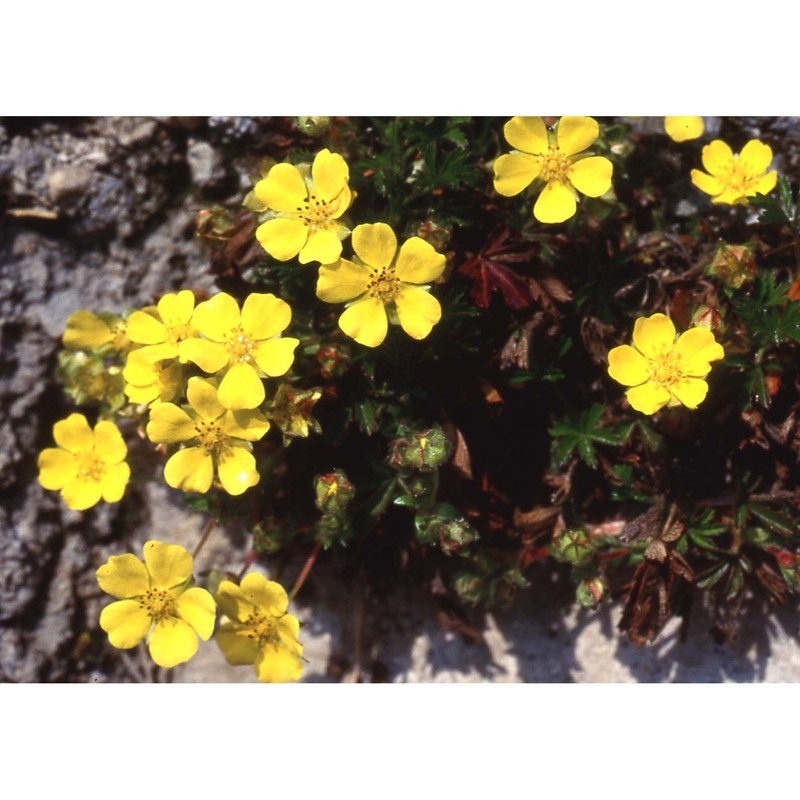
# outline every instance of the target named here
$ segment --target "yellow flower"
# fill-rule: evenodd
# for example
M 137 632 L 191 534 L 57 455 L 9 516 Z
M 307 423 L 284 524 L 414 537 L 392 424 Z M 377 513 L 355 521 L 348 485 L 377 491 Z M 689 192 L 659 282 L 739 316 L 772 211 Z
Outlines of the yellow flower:
M 185 367 L 173 359 L 153 362 L 144 352 L 146 348 L 129 353 L 122 375 L 125 381 L 124 393 L 132 403 L 143 404 L 154 404 L 173 401 L 182 393 L 185 383 Z
M 299 625 L 297 618 L 287 613 L 288 597 L 283 587 L 257 573 L 249 573 L 242 580 L 240 586 L 226 580 L 220 583 L 215 599 L 227 621 L 223 621 L 216 635 L 216 639 L 228 662 L 233 665 L 254 664 L 260 682 L 283 682 L 299 680 L 303 670 L 302 647 L 298 641 Z
M 772 160 L 772 149 L 757 139 L 749 141 L 739 154 L 734 154 L 729 146 L 721 140 L 714 140 L 702 149 L 702 164 L 710 175 L 696 169 L 691 170 L 692 183 L 702 191 L 712 196 L 712 203 L 741 204 L 747 203 L 747 197 L 769 193 L 776 186 L 777 174 L 775 170 L 767 172 Z
M 219 402 L 215 383 L 195 376 L 188 381 L 187 397 L 192 409 L 191 414 L 171 403 L 160 403 L 152 408 L 146 432 L 152 442 L 172 444 L 184 442 L 197 442 L 194 446 L 179 450 L 166 463 L 164 473 L 166 481 L 173 488 L 203 493 L 210 489 L 216 471 L 225 491 L 232 495 L 239 495 L 259 482 L 259 477 L 249 443 L 261 439 L 269 429 L 269 421 L 258 411 L 230 411 Z
M 68 318 L 65 332 L 62 339 L 64 348 L 90 350 L 106 347 L 112 350 L 125 352 L 131 345 L 126 334 L 126 325 L 123 319 L 113 314 L 98 315 L 88 310 L 80 310 L 75 312 Z
M 350 232 L 346 226 L 338 221 L 350 205 L 352 197 L 348 184 L 350 170 L 342 157 L 324 149 L 316 155 L 309 175 L 308 170 L 284 163 L 273 166 L 266 177 L 254 185 L 255 198 L 276 215 L 261 225 L 256 232 L 257 239 L 269 254 L 280 261 L 286 261 L 298 255 L 300 263 L 305 264 L 314 261 L 333 263 L 341 254 L 341 242 Z
M 665 116 L 664 121 L 665 132 L 674 142 L 681 142 L 699 138 L 704 133 L 704 124 L 702 116 Z
M 193 557 L 182 547 L 149 540 L 143 547 L 144 563 L 131 553 L 112 557 L 96 572 L 98 583 L 103 591 L 120 599 L 104 608 L 100 616 L 100 626 L 109 636 L 110 644 L 121 649 L 133 648 L 146 638 L 150 654 L 154 662 L 161 667 L 170 668 L 189 660 L 198 650 L 198 636 L 205 641 L 209 639 L 214 629 L 216 610 L 213 598 L 207 590 L 192 586 Z
M 112 503 L 121 500 L 130 476 L 130 468 L 125 462 L 127 447 L 116 425 L 109 421 L 100 421 L 92 431 L 84 415 L 75 413 L 54 424 L 53 433 L 58 448 L 48 448 L 42 451 L 38 458 L 39 482 L 45 489 L 60 491 L 67 506 L 74 510 L 85 510 L 95 505 L 101 500 Z
M 428 243 L 417 236 L 407 240 L 397 253 L 397 239 L 391 228 L 384 223 L 358 225 L 353 232 L 352 240 L 355 262 L 342 259 L 333 264 L 320 266 L 316 296 L 328 303 L 351 303 L 339 319 L 339 326 L 346 334 L 361 344 L 374 348 L 383 342 L 388 330 L 387 308 L 393 317 L 395 310 L 400 325 L 409 336 L 416 339 L 424 339 L 441 317 L 440 303 L 428 293 L 428 286 L 421 286 L 439 278 L 445 267 L 445 256 L 439 253 Z
M 723 349 L 710 330 L 703 328 L 690 328 L 676 340 L 676 330 L 671 320 L 663 314 L 657 313 L 649 317 L 637 319 L 634 327 L 633 346 L 624 345 L 613 348 L 609 353 L 608 373 L 613 379 L 626 386 L 633 387 L 627 390 L 626 397 L 633 408 L 645 414 L 653 414 L 665 405 L 675 406 L 681 404 L 694 410 L 707 395 L 708 385 L 704 379 L 711 369 L 710 362 L 724 358 Z
M 196 338 L 185 340 L 181 346 L 181 355 L 209 373 L 225 371 L 219 389 L 219 400 L 227 408 L 236 410 L 256 408 L 265 400 L 265 392 L 260 373 L 270 377 L 279 377 L 286 373 L 294 361 L 294 351 L 299 342 L 297 338 L 281 338 L 280 333 L 290 324 L 292 312 L 289 305 L 272 294 L 251 293 L 246 299 L 241 310 L 235 299 L 226 293 L 219 293 L 209 300 L 198 305 L 194 312 L 193 323 L 205 339 Z
M 172 293 L 166 294 L 158 301 L 157 308 L 158 317 L 146 311 L 135 311 L 130 315 L 127 325 L 128 337 L 137 344 L 144 345 L 136 352 L 152 361 L 179 358 L 181 343 L 197 335 L 192 325 L 192 320 L 195 304 L 195 297 L 191 290 L 183 290 L 176 294 Z
M 513 117 L 504 127 L 505 138 L 516 151 L 499 157 L 494 163 L 494 186 L 498 193 L 505 196 L 513 196 L 523 191 L 536 179 L 544 181 L 545 185 L 534 206 L 533 213 L 537 220 L 544 223 L 559 223 L 571 218 L 576 212 L 576 190 L 590 197 L 599 197 L 610 189 L 613 165 L 607 158 L 582 154 L 599 136 L 599 126 L 593 118 L 566 116 L 560 119 L 554 133 L 549 133 L 541 117 Z

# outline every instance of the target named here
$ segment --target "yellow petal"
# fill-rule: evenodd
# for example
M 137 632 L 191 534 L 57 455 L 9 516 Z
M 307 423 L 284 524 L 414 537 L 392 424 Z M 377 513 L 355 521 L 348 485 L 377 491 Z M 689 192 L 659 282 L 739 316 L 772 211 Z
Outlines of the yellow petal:
M 608 355 L 608 374 L 616 381 L 627 386 L 636 386 L 646 381 L 649 377 L 649 366 L 647 360 L 636 350 L 628 345 L 624 345 L 613 348 Z
M 401 247 L 398 256 L 395 269 L 396 275 L 401 281 L 416 284 L 427 284 L 437 279 L 445 271 L 446 259 L 444 255 L 437 252 L 431 244 L 418 237 L 411 237 Z
M 395 299 L 399 321 L 404 331 L 413 338 L 420 340 L 428 336 L 432 328 L 441 318 L 441 307 L 437 299 L 421 288 L 408 285 L 402 285 Z
M 207 301 L 199 304 L 195 310 L 193 320 L 194 326 L 202 335 L 215 342 L 224 343 L 232 329 L 238 329 L 241 324 L 241 316 L 238 303 L 234 298 L 222 291 Z M 185 341 L 195 341 L 190 339 Z
M 55 423 L 53 430 L 55 442 L 63 449 L 76 454 L 90 450 L 94 444 L 94 435 L 84 415 L 73 413 L 66 418 Z
M 280 683 L 298 680 L 302 675 L 303 663 L 298 654 L 282 646 L 268 645 L 263 648 L 260 658 L 256 662 L 256 671 L 260 682 L 275 683 Z
M 702 156 L 702 163 L 708 173 L 715 177 L 719 176 L 732 168 L 733 164 L 733 153 L 730 147 L 726 143 L 721 140 L 715 140 L 703 147 Z
M 100 482 L 96 480 L 92 480 L 78 474 L 76 477 L 67 482 L 62 490 L 62 496 L 66 504 L 70 509 L 82 511 L 94 506 L 99 502 L 102 496 L 102 486 Z
M 511 119 L 504 126 L 504 134 L 507 142 L 515 149 L 531 154 L 546 154 L 548 150 L 548 131 L 541 117 L 531 117 L 519 116 Z
M 670 392 L 661 386 L 651 381 L 649 381 L 639 386 L 626 390 L 626 396 L 631 406 L 636 410 L 649 415 L 653 414 L 665 405 L 670 399 Z
M 194 363 L 207 373 L 216 373 L 225 367 L 230 360 L 230 356 L 225 346 L 219 343 L 195 338 L 183 340 L 178 346 L 178 353 L 181 361 Z
M 154 362 L 142 355 L 139 349 L 128 354 L 125 367 L 122 374 L 124 378 L 127 382 L 140 386 L 148 385 L 156 381 L 156 367 Z
M 332 303 L 349 302 L 367 291 L 367 287 L 370 277 L 369 269 L 345 259 L 340 259 L 333 264 L 320 266 L 316 291 L 318 297 L 325 302 Z
M 499 156 L 493 164 L 494 174 L 494 187 L 499 194 L 508 197 L 517 195 L 530 185 L 539 175 L 541 171 L 541 158 L 521 153 L 513 153 Z
M 128 464 L 124 462 L 107 467 L 101 484 L 102 498 L 105 502 L 113 503 L 121 501 L 130 477 L 130 468 Z
M 671 384 L 670 390 L 675 397 L 687 408 L 694 409 L 704 400 L 708 390 L 708 383 L 700 378 L 688 377 L 675 382 Z
M 161 403 L 151 409 L 149 422 L 146 427 L 146 433 L 151 442 L 172 444 L 186 441 L 196 438 L 197 434 L 195 423 L 183 409 L 171 403 Z
M 339 326 L 343 332 L 359 343 L 369 347 L 376 347 L 384 341 L 388 328 L 388 321 L 383 302 L 375 298 L 365 297 L 347 308 L 339 318 Z
M 252 604 L 244 595 L 240 587 L 231 581 L 223 579 L 220 583 L 214 598 L 222 613 L 229 618 L 237 622 L 244 622 L 249 618 L 254 609 Z
M 247 363 L 239 362 L 233 365 L 225 375 L 219 387 L 218 398 L 221 404 L 228 409 L 252 409 L 257 407 L 265 400 L 265 392 L 263 384 L 254 367 Z
M 161 298 L 158 303 L 158 309 L 161 319 L 166 326 L 172 328 L 188 324 L 192 317 L 195 303 L 195 298 L 193 292 L 189 290 L 182 290 L 176 294 L 174 293 L 168 293 Z
M 186 549 L 178 545 L 173 545 L 154 540 L 146 541 L 143 550 L 144 561 L 153 585 L 162 589 L 169 589 L 184 583 L 191 577 L 193 568 L 193 558 Z
M 219 456 L 218 472 L 220 480 L 226 492 L 234 496 L 238 496 L 259 482 L 260 477 L 256 469 L 256 463 L 252 453 L 243 447 L 227 447 L 222 449 Z
M 314 190 L 317 197 L 329 201 L 337 197 L 342 191 L 349 178 L 349 169 L 341 155 L 332 153 L 327 149 L 323 149 L 316 155 L 312 167 L 312 178 L 314 185 Z
M 747 142 L 738 156 L 738 166 L 750 177 L 758 176 L 766 171 L 769 167 L 772 161 L 773 155 L 771 148 L 767 145 L 756 139 Z
M 302 649 L 297 641 L 300 627 L 298 619 L 294 616 L 290 614 L 284 614 L 275 625 L 286 646 L 294 649 L 298 649 L 301 653 Z
M 556 129 L 558 148 L 561 153 L 568 156 L 574 155 L 585 150 L 595 142 L 599 135 L 599 125 L 593 118 L 577 116 L 564 116 L 559 120 Z
M 109 421 L 99 421 L 94 430 L 95 442 L 95 450 L 98 457 L 104 462 L 108 464 L 117 464 L 125 459 L 127 452 L 127 446 L 116 425 Z
M 228 410 L 222 422 L 222 431 L 227 436 L 253 442 L 261 439 L 269 431 L 270 423 L 264 415 L 258 411 L 252 410 L 240 410 L 234 411 Z
M 65 347 L 72 349 L 93 349 L 109 342 L 113 337 L 110 327 L 104 320 L 88 310 L 80 310 L 75 312 L 68 318 L 64 335 L 62 340 Z
M 691 169 L 691 179 L 693 184 L 702 191 L 713 196 L 719 195 L 723 190 L 722 182 L 719 179 L 701 171 L 696 169 Z
M 207 590 L 197 587 L 193 587 L 182 593 L 175 601 L 176 610 L 182 619 L 189 623 L 203 641 L 207 641 L 213 632 L 216 616 L 216 607 L 213 597 Z
M 47 448 L 41 452 L 38 458 L 39 482 L 47 490 L 61 490 L 64 486 L 75 478 L 78 472 L 78 460 L 76 456 L 60 448 Z
M 351 204 L 353 196 L 349 186 L 345 185 L 339 195 L 330 205 L 331 219 L 335 220 L 341 217 L 347 210 Z M 345 230 L 349 236 L 349 228 Z
M 127 599 L 112 603 L 104 608 L 101 612 L 99 620 L 100 627 L 108 634 L 110 643 L 115 647 L 122 649 L 130 649 L 140 643 L 145 637 L 151 625 L 151 618 L 139 604 L 137 600 Z
M 298 259 L 301 264 L 316 262 L 323 264 L 333 263 L 341 256 L 342 248 L 341 240 L 334 231 L 324 229 L 310 233 L 307 242 L 298 255 Z
M 302 208 L 307 198 L 307 188 L 304 180 L 295 166 L 286 163 L 273 166 L 265 179 L 257 182 L 254 188 L 255 197 L 267 207 L 273 210 L 286 213 L 297 212 L 298 208 Z
M 131 383 L 127 383 L 124 390 L 126 395 L 131 403 L 148 405 L 160 397 L 160 390 L 156 383 L 146 386 L 136 386 Z
M 139 344 L 150 345 L 166 342 L 167 332 L 165 326 L 151 315 L 142 311 L 134 311 L 129 317 L 126 330 L 129 339 Z
M 144 563 L 133 554 L 128 553 L 123 555 L 110 557 L 106 563 L 97 569 L 96 576 L 99 586 L 104 592 L 119 598 L 134 598 L 145 594 L 151 586 L 147 570 Z
M 240 588 L 244 597 L 263 612 L 275 617 L 280 617 L 285 613 L 288 606 L 288 596 L 285 590 L 279 583 L 269 580 L 259 573 L 251 572 L 246 575 L 240 583 Z
M 777 172 L 773 170 L 767 174 L 756 183 L 751 192 L 751 196 L 758 194 L 767 194 L 775 188 L 777 181 Z
M 177 452 L 166 463 L 164 473 L 167 484 L 173 488 L 189 491 L 204 493 L 208 491 L 213 481 L 213 464 L 211 456 L 201 447 L 191 447 Z
M 194 410 L 204 421 L 211 422 L 217 419 L 225 413 L 225 408 L 219 400 L 216 385 L 206 380 L 198 377 L 194 377 L 189 380 L 187 390 L 187 399 Z
M 661 313 L 657 313 L 647 318 L 641 317 L 636 320 L 633 333 L 633 344 L 646 358 L 654 359 L 672 350 L 676 333 L 674 325 L 668 317 Z
M 550 180 L 539 196 L 533 210 L 534 217 L 540 222 L 553 224 L 562 222 L 574 216 L 576 209 L 575 193 L 572 188 L 558 181 Z
M 287 261 L 298 255 L 308 241 L 309 229 L 307 225 L 295 218 L 277 218 L 268 221 L 259 226 L 256 231 L 256 237 L 264 249 L 274 258 L 280 261 Z
M 187 661 L 194 656 L 198 648 L 198 638 L 192 627 L 188 623 L 176 618 L 168 618 L 156 623 L 151 633 L 148 645 L 151 658 L 158 665 L 164 668 L 170 668 Z
M 294 352 L 299 343 L 298 339 L 290 337 L 283 337 L 264 342 L 257 346 L 253 352 L 253 356 L 259 368 L 269 377 L 278 377 L 284 375 L 292 365 L 294 360 Z
M 393 261 L 397 248 L 397 239 L 391 227 L 383 222 L 371 224 L 363 224 L 356 227 L 352 234 L 352 245 L 355 253 L 368 267 L 379 268 L 388 267 Z
M 670 138 L 676 142 L 681 142 L 695 139 L 700 137 L 704 131 L 704 124 L 702 116 L 666 116 L 664 121 L 665 131 Z
M 567 171 L 568 178 L 577 190 L 590 197 L 599 197 L 610 189 L 613 169 L 612 161 L 604 157 L 596 156 L 579 160 L 572 164 Z
M 249 629 L 241 629 L 230 623 L 224 623 L 219 629 L 215 638 L 228 663 L 235 666 L 254 664 L 261 654 L 261 649 L 256 640 L 249 635 Z
M 710 330 L 703 328 L 691 328 L 680 336 L 675 346 L 675 350 L 681 357 L 681 370 L 684 375 L 695 377 L 704 377 L 710 370 L 710 362 L 724 358 L 724 351 L 721 345 L 716 342 L 714 335 Z
M 270 293 L 252 293 L 245 299 L 242 309 L 242 329 L 251 339 L 258 340 L 269 339 L 286 329 L 291 322 L 292 310 L 288 303 Z

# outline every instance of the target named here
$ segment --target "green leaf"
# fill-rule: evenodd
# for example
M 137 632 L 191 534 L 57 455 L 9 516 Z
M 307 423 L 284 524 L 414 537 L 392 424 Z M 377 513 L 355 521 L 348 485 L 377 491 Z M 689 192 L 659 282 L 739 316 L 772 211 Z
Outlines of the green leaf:
M 554 437 L 553 453 L 556 464 L 561 467 L 575 451 L 592 470 L 599 465 L 594 443 L 618 447 L 624 443 L 630 431 L 630 426 L 626 426 L 621 430 L 601 427 L 601 420 L 606 408 L 601 404 L 595 404 L 589 409 L 579 414 L 568 415 L 554 423 L 549 430 L 550 435 Z
M 751 502 L 748 505 L 749 511 L 761 522 L 766 525 L 774 532 L 785 537 L 793 537 L 798 531 L 798 527 L 792 520 L 780 513 L 769 509 L 759 503 Z

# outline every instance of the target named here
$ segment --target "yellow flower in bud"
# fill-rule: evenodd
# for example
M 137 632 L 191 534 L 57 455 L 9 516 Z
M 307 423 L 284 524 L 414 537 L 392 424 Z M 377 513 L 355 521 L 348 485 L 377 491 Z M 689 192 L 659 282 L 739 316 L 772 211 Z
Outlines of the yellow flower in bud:
M 130 469 L 126 461 L 127 447 L 116 425 L 109 421 L 100 421 L 92 430 L 84 415 L 75 413 L 54 424 L 53 432 L 57 447 L 44 449 L 38 457 L 39 482 L 45 489 L 59 491 L 68 507 L 74 510 L 85 510 L 95 505 L 102 499 L 107 502 L 118 502 L 123 496 L 130 474 Z
M 610 189 L 613 167 L 609 159 L 584 153 L 599 136 L 599 124 L 590 117 L 565 116 L 559 120 L 554 133 L 549 133 L 541 117 L 513 117 L 504 127 L 505 139 L 516 151 L 497 158 L 494 164 L 494 185 L 497 192 L 505 197 L 517 195 L 538 179 L 545 184 L 533 208 L 533 214 L 538 221 L 545 223 L 560 223 L 575 215 L 577 192 L 592 197 L 599 197 Z
M 126 323 L 121 317 L 111 314 L 98 315 L 88 310 L 80 310 L 73 313 L 67 320 L 66 329 L 62 339 L 64 347 L 69 349 L 92 350 L 106 347 L 112 350 L 124 352 L 130 348 L 130 342 L 126 334 Z
M 229 664 L 236 665 L 253 664 L 260 682 L 285 682 L 299 680 L 303 671 L 302 646 L 298 641 L 299 623 L 296 617 L 287 613 L 288 597 L 283 587 L 257 573 L 248 573 L 238 586 L 231 581 L 223 580 L 214 598 L 227 619 L 222 622 L 215 638 Z
M 287 261 L 297 256 L 302 265 L 310 262 L 333 263 L 341 254 L 341 241 L 349 235 L 349 228 L 339 221 L 351 203 L 352 197 L 349 187 L 349 170 L 342 156 L 323 149 L 316 156 L 310 170 L 284 163 L 273 166 L 265 178 L 255 184 L 254 197 L 275 215 L 256 230 L 256 237 L 267 252 L 279 261 Z
M 633 347 L 624 345 L 613 348 L 609 353 L 608 374 L 615 380 L 629 388 L 625 394 L 632 408 L 645 414 L 652 414 L 666 405 L 675 406 L 681 404 L 691 409 L 696 408 L 705 398 L 708 388 L 705 378 L 712 368 L 710 362 L 724 358 L 724 351 L 710 330 L 698 327 L 689 329 L 676 339 L 676 330 L 671 320 L 663 314 L 658 313 L 646 318 L 636 319 L 633 335 Z
M 383 342 L 388 330 L 388 313 L 396 315 L 403 330 L 412 338 L 424 339 L 441 317 L 441 308 L 437 299 L 429 294 L 426 284 L 438 278 L 444 271 L 446 258 L 418 236 L 407 240 L 398 251 L 396 235 L 386 223 L 360 224 L 353 232 L 352 243 L 356 258 L 352 262 L 345 259 L 320 267 L 316 296 L 328 303 L 350 303 L 339 319 L 339 326 L 346 334 L 361 344 L 374 348 Z
M 670 138 L 676 142 L 681 142 L 699 138 L 704 133 L 704 124 L 702 116 L 665 116 L 664 121 L 665 131 Z
M 273 294 L 252 293 L 246 298 L 241 310 L 235 299 L 226 293 L 219 293 L 209 300 L 198 305 L 194 312 L 193 323 L 205 339 L 188 339 L 181 344 L 181 355 L 196 364 L 207 373 L 224 372 L 219 388 L 219 400 L 227 408 L 238 410 L 257 408 L 264 400 L 266 395 L 260 375 L 279 377 L 286 373 L 294 361 L 294 350 L 299 343 L 299 339 L 279 336 L 291 321 L 291 307 Z
M 260 480 L 250 443 L 261 439 L 269 429 L 270 423 L 260 412 L 251 410 L 234 411 L 227 409 L 219 402 L 217 388 L 213 382 L 193 376 L 188 382 L 187 397 L 192 410 L 188 413 L 173 403 L 161 403 L 152 407 L 146 433 L 152 442 L 171 444 L 187 442 L 194 444 L 173 454 L 166 463 L 164 473 L 166 482 L 173 488 L 203 493 L 210 489 L 216 472 L 225 491 L 232 495 L 240 495 Z
M 774 189 L 777 182 L 777 171 L 767 172 L 773 157 L 771 148 L 757 139 L 748 141 L 739 154 L 734 154 L 729 146 L 721 140 L 714 140 L 703 148 L 702 161 L 707 173 L 695 169 L 691 170 L 691 179 L 694 185 L 707 194 L 711 195 L 714 204 L 746 204 L 748 197 L 758 194 L 767 194 Z
M 137 352 L 154 362 L 161 360 L 179 358 L 181 343 L 196 336 L 192 321 L 195 305 L 195 297 L 191 290 L 183 290 L 176 294 L 172 293 L 166 294 L 158 301 L 156 315 L 143 311 L 134 311 L 128 319 L 127 332 L 130 340 L 142 346 Z M 185 362 L 185 358 L 180 359 Z
M 209 639 L 214 629 L 216 610 L 213 598 L 207 590 L 192 586 L 193 557 L 182 547 L 149 540 L 143 547 L 144 562 L 132 554 L 111 557 L 96 573 L 100 589 L 120 599 L 104 608 L 100 616 L 100 626 L 108 634 L 110 644 L 121 649 L 131 649 L 146 639 L 150 655 L 156 664 L 165 668 L 171 668 L 190 659 L 198 650 L 198 636 L 205 641 Z

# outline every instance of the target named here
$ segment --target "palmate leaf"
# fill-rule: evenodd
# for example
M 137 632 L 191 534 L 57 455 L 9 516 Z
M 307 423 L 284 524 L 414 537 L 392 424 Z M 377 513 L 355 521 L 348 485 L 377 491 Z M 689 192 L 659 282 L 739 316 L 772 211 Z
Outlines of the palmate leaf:
M 600 444 L 618 447 L 624 443 L 631 430 L 631 426 L 625 426 L 623 430 L 603 427 L 600 423 L 605 407 L 601 404 L 595 404 L 588 410 L 576 415 L 568 415 L 555 423 L 549 430 L 550 435 L 554 437 L 553 454 L 557 466 L 562 466 L 575 451 L 592 470 L 598 466 L 598 460 L 595 444 Z
M 778 192 L 767 195 L 759 194 L 749 199 L 749 204 L 760 209 L 759 222 L 763 224 L 778 224 L 796 226 L 798 219 L 798 207 L 793 197 L 789 181 L 783 176 L 779 176 L 777 186 Z

